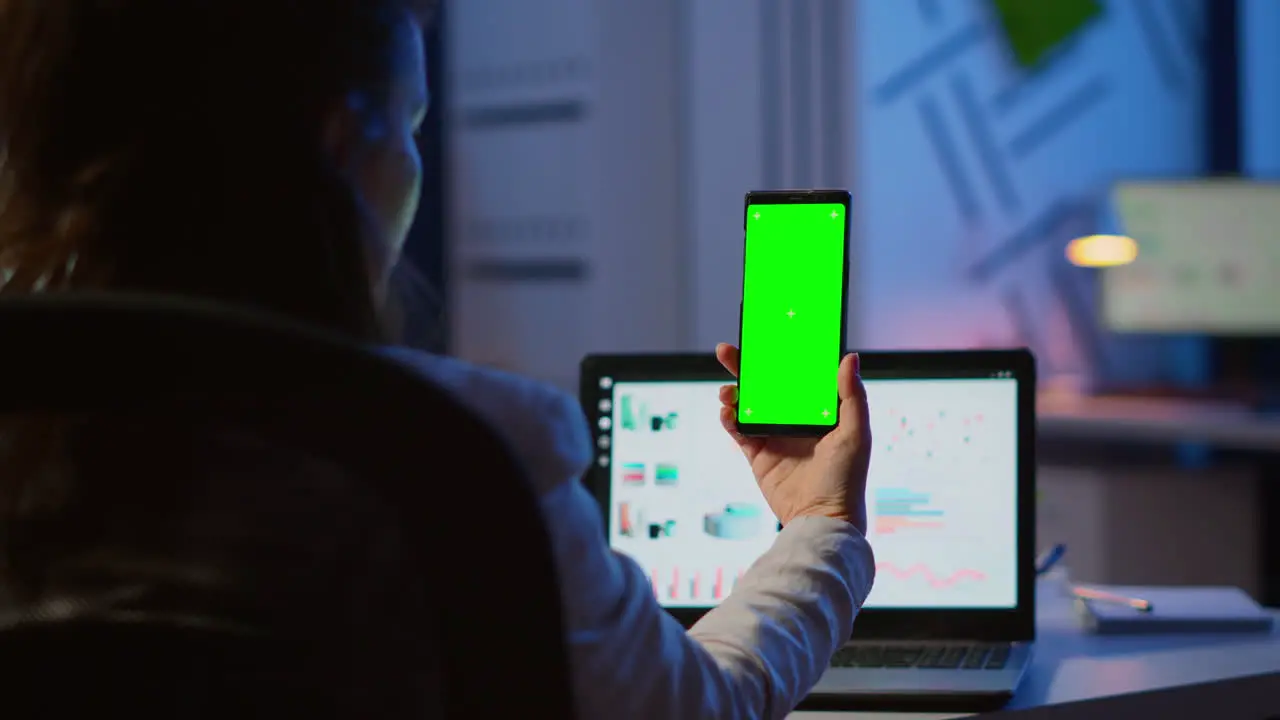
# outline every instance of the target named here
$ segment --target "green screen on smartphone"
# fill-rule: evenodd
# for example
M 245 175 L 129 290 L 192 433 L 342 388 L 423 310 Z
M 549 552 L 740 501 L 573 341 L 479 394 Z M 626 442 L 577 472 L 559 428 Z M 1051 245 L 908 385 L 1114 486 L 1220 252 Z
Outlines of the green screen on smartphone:
M 837 376 L 842 347 L 844 312 L 846 206 L 842 204 L 802 203 L 794 204 L 751 204 L 747 206 L 741 333 L 738 422 L 751 425 L 835 427 L 837 420 Z

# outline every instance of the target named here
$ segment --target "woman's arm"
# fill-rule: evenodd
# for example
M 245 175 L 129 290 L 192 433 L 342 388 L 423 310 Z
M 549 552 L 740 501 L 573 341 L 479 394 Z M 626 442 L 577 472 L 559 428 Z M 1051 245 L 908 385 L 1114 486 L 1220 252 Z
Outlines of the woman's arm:
M 550 390 L 526 405 L 537 408 L 544 424 L 514 440 L 535 473 L 534 484 L 543 489 L 543 512 L 553 543 L 564 600 L 579 717 L 648 720 L 784 718 L 809 691 L 825 670 L 834 652 L 850 637 L 854 617 L 872 587 L 875 564 L 869 544 L 853 524 L 828 518 L 798 518 L 780 533 L 772 547 L 749 569 L 726 600 L 687 632 L 657 603 L 646 573 L 631 559 L 608 549 L 601 506 L 579 481 L 594 456 L 587 424 L 576 401 Z
M 837 648 L 849 637 L 855 613 L 871 589 L 875 565 L 869 544 L 851 524 L 827 518 L 802 518 L 786 526 L 773 545 L 738 582 L 728 599 L 687 632 L 656 602 L 647 577 L 633 560 L 608 549 L 600 506 L 578 481 L 595 455 L 587 423 L 578 404 L 567 395 L 529 380 L 440 357 L 401 350 L 388 353 L 408 362 L 445 387 L 492 424 L 520 457 L 542 499 L 543 512 L 553 544 L 563 594 L 576 700 L 582 719 L 651 720 L 783 718 L 815 684 Z
M 717 718 L 783 718 L 808 692 L 826 668 L 833 653 L 850 635 L 853 619 L 871 587 L 874 564 L 869 544 L 851 524 L 825 518 L 802 518 L 785 527 L 772 548 L 740 579 L 728 599 L 687 632 L 656 602 L 646 574 L 632 560 L 607 549 L 599 505 L 578 483 L 569 481 L 546 495 L 542 503 L 551 528 L 564 592 L 576 697 L 582 718 L 650 719 Z

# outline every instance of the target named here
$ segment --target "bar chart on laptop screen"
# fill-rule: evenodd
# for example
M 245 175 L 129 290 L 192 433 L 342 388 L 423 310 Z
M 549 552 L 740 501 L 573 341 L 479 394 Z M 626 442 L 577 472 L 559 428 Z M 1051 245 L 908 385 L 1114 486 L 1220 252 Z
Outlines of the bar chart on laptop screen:
M 618 383 L 613 388 L 608 439 L 611 486 L 610 545 L 632 557 L 645 572 L 658 603 L 671 608 L 711 607 L 723 601 L 753 563 L 770 548 L 778 532 L 776 518 L 770 511 L 738 446 L 724 430 L 719 419 L 719 381 Z
M 870 380 L 866 382 L 872 417 L 873 449 L 868 484 L 869 536 L 877 557 L 877 577 L 867 607 L 934 608 L 1010 608 L 1016 603 L 1016 563 L 1017 381 L 1006 379 L 957 379 L 953 380 Z

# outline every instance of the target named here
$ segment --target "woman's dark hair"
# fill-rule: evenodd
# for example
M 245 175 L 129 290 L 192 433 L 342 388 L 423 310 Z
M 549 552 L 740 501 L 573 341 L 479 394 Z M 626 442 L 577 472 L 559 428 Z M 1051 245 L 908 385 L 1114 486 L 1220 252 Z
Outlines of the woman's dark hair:
M 384 332 L 369 255 L 369 226 L 354 189 L 326 153 L 322 140 L 327 110 L 355 95 L 376 102 L 395 68 L 394 35 L 410 17 L 423 21 L 431 2 L 413 0 L 0 0 L 0 293 L 86 289 L 153 291 L 199 296 L 263 307 L 364 340 L 381 340 Z
M 396 37 L 411 19 L 426 23 L 428 0 L 0 0 L 0 294 L 94 290 L 172 293 L 257 306 L 370 343 L 386 339 L 371 252 L 372 227 L 355 188 L 327 152 L 324 128 L 335 104 L 360 99 L 373 106 L 389 88 L 398 61 Z M 99 541 L 86 517 L 112 511 L 87 501 L 104 493 L 123 505 L 147 483 L 125 473 L 95 493 L 86 493 L 88 461 L 70 449 L 86 437 L 101 444 L 113 429 L 63 418 L 0 418 L 0 574 L 31 588 L 53 557 Z M 165 476 L 145 447 L 138 447 L 137 462 L 156 466 L 132 475 Z

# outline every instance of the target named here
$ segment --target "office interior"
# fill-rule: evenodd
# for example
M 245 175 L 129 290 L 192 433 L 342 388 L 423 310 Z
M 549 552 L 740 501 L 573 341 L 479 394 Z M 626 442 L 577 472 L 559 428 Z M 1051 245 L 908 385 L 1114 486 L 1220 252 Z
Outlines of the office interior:
M 748 189 L 847 187 L 853 195 L 849 320 L 850 349 L 949 349 L 1028 346 L 1039 366 L 1038 546 L 1066 545 L 1072 578 L 1100 583 L 1238 586 L 1265 605 L 1280 606 L 1280 205 L 1280 51 L 1270 40 L 1280 29 L 1280 4 L 1270 0 L 1126 0 L 1037 3 L 1038 13 L 999 0 L 649 0 L 643 4 L 578 0 L 445 2 L 430 61 L 435 108 L 425 143 L 432 173 L 410 254 L 423 296 L 420 325 L 446 330 L 410 338 L 419 344 L 576 390 L 578 362 L 586 352 L 706 351 L 737 336 L 742 264 L 741 202 Z

